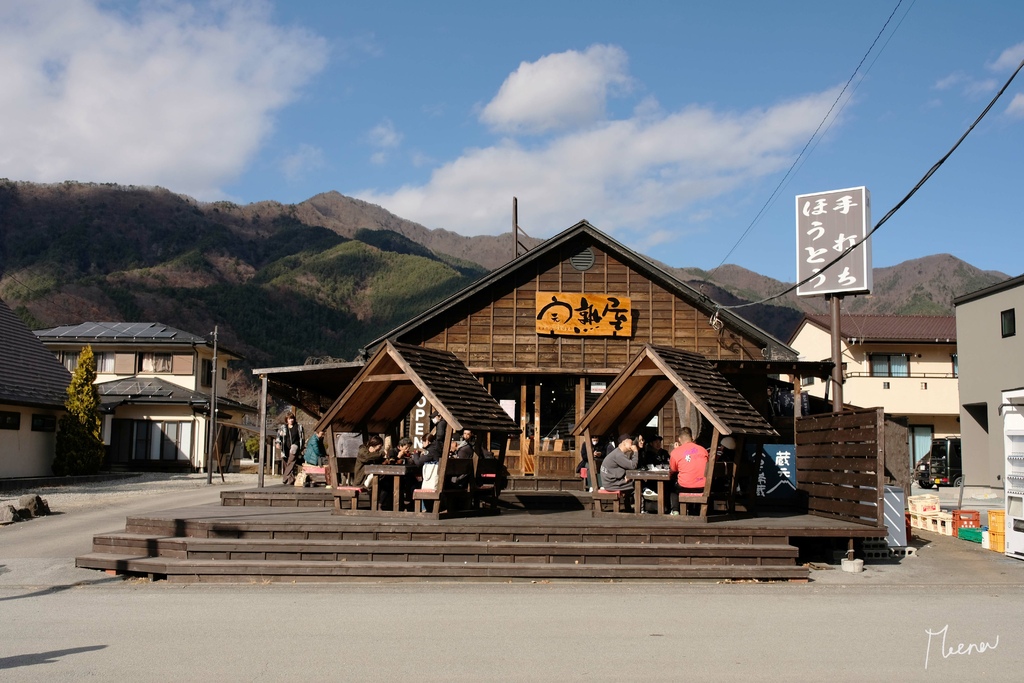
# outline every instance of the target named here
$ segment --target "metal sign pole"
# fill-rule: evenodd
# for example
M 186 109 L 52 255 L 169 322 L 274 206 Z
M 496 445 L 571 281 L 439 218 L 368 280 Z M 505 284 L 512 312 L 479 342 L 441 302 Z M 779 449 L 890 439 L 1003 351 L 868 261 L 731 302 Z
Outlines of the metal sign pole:
M 212 484 L 212 460 L 216 442 L 217 383 L 218 367 L 217 369 L 218 355 L 217 351 L 218 331 L 218 326 L 215 326 L 214 334 L 211 387 L 211 391 L 210 414 L 208 424 L 208 444 L 206 458 L 207 484 Z
M 832 378 L 833 389 L 832 408 L 835 414 L 843 411 L 843 376 L 841 346 L 840 313 L 841 295 L 831 294 L 830 299 L 831 325 L 831 352 L 833 365 Z

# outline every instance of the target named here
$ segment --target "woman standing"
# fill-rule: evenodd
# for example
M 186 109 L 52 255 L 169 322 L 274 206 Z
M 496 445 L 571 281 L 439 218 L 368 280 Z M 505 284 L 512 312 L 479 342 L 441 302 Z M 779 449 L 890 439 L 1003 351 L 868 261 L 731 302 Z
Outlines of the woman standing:
M 294 485 L 298 461 L 303 450 L 305 440 L 303 427 L 297 421 L 293 411 L 285 414 L 285 424 L 280 427 L 278 433 L 278 442 L 281 448 L 284 465 L 282 469 L 282 483 L 289 486 Z

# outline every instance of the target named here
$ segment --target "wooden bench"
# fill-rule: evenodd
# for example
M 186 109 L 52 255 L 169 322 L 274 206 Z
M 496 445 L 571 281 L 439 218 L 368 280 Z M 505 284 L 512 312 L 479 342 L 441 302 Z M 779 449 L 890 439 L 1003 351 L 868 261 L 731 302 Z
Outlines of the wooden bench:
M 356 458 L 352 457 L 334 457 L 335 468 L 332 477 L 332 495 L 334 503 L 334 514 L 341 514 L 348 503 L 348 511 L 356 511 L 358 508 L 359 494 L 366 490 L 359 486 L 344 485 L 340 482 L 350 479 L 355 467 Z
M 699 505 L 699 512 L 697 516 L 701 521 L 707 521 L 707 515 L 711 497 L 712 482 L 713 484 L 716 462 L 715 447 L 709 454 L 705 470 L 705 483 L 703 493 L 678 493 L 680 511 L 678 513 L 682 516 L 689 516 L 688 511 L 688 505 Z M 717 447 L 717 442 L 712 445 Z
M 610 502 L 612 506 L 611 512 L 618 513 L 624 511 L 625 491 L 611 491 L 601 488 L 591 494 L 593 505 L 593 513 L 595 516 L 605 513 L 604 506 L 604 502 Z
M 502 463 L 498 458 L 478 458 L 472 494 L 473 504 L 474 509 L 478 509 L 481 502 L 485 502 L 490 508 L 495 508 L 502 489 L 501 485 L 505 476 Z
M 413 491 L 414 508 L 416 501 L 430 501 L 434 504 L 431 512 L 421 512 L 415 509 L 413 514 L 439 519 L 442 506 L 447 513 L 452 511 L 454 500 L 461 500 L 467 503 L 471 498 L 471 493 L 474 477 L 474 459 L 459 459 L 443 456 L 440 463 L 439 482 L 440 489 L 417 489 Z M 464 478 L 467 483 L 457 486 L 453 485 L 449 480 L 454 477 Z

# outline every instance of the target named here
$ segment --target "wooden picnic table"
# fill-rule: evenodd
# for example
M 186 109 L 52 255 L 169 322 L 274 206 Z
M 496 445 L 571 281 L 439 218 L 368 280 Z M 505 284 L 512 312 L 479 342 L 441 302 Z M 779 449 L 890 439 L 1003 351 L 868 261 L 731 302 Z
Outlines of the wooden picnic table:
M 658 495 L 657 515 L 665 515 L 665 483 L 671 480 L 671 472 L 667 469 L 663 470 L 627 470 L 625 474 L 626 479 L 634 481 L 634 514 L 642 514 L 643 508 L 642 488 L 645 482 L 655 482 Z
M 393 487 L 392 510 L 396 512 L 400 510 L 401 500 L 401 481 L 403 477 L 412 476 L 419 472 L 420 468 L 412 464 L 395 464 L 391 465 L 369 464 L 364 467 L 365 474 L 373 474 L 374 478 L 371 487 L 371 510 L 376 510 L 378 501 L 378 488 L 381 476 L 393 477 Z

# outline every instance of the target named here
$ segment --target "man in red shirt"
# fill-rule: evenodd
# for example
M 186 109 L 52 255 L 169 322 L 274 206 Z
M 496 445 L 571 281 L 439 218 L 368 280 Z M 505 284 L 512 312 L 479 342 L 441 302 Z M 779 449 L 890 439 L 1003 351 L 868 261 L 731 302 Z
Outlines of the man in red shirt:
M 685 426 L 680 432 L 679 439 L 680 445 L 673 450 L 670 456 L 670 472 L 676 475 L 671 492 L 671 504 L 672 514 L 678 514 L 679 506 L 679 493 L 703 493 L 706 481 L 706 468 L 708 460 L 708 451 L 694 442 L 691 429 Z

